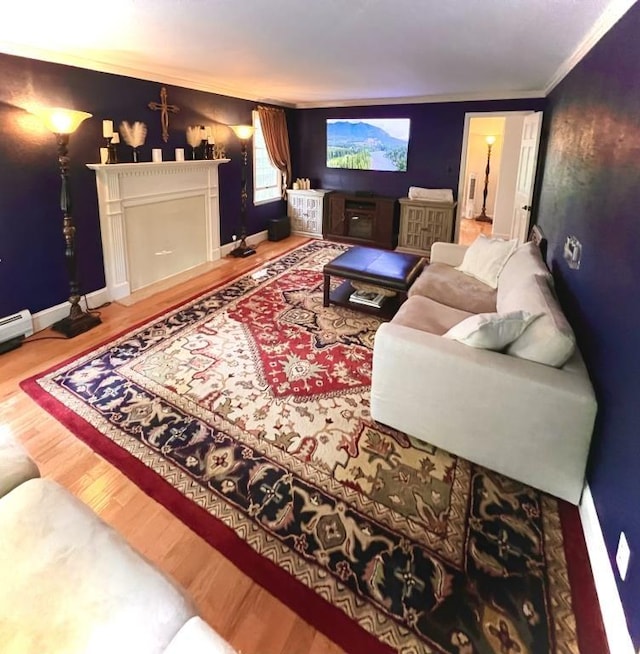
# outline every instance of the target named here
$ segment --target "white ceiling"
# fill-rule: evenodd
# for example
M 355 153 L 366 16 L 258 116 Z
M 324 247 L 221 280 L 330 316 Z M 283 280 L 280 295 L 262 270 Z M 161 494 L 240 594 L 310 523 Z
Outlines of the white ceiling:
M 300 107 L 526 97 L 538 97 L 548 92 L 635 0 L 111 0 L 99 3 L 89 0 L 12 0 L 9 6 L 3 6 L 0 28 L 0 51 L 248 99 Z

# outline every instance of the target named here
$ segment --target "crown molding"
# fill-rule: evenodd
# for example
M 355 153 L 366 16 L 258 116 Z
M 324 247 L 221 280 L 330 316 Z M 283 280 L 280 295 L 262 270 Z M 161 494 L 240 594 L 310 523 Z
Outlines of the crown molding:
M 483 92 L 464 94 L 430 95 L 387 98 L 332 100 L 324 101 L 285 101 L 278 99 L 262 97 L 252 94 L 231 85 L 215 85 L 198 76 L 184 77 L 156 70 L 152 71 L 141 68 L 83 57 L 64 52 L 57 51 L 0 40 L 0 51 L 6 54 L 128 77 L 246 100 L 276 105 L 288 108 L 301 109 L 386 105 L 498 100 L 536 98 L 544 97 L 544 91 L 540 90 L 529 91 Z
M 215 85 L 199 76 L 185 77 L 165 72 L 161 70 L 152 71 L 142 68 L 82 57 L 68 53 L 5 41 L 0 41 L 0 52 L 10 55 L 23 57 L 42 61 L 128 77 L 148 81 L 240 99 L 294 108 L 294 104 L 261 97 L 253 94 L 248 94 L 244 91 L 231 85 Z
M 531 91 L 508 91 L 434 95 L 416 96 L 389 98 L 380 98 L 353 100 L 344 100 L 309 102 L 298 102 L 294 105 L 296 109 L 332 108 L 359 106 L 393 105 L 402 104 L 418 104 L 502 100 L 544 98 L 544 90 L 533 90 Z
M 544 95 L 547 96 L 568 74 L 631 7 L 635 4 L 636 0 L 613 0 L 598 19 L 575 51 L 560 66 L 550 80 L 544 90 Z

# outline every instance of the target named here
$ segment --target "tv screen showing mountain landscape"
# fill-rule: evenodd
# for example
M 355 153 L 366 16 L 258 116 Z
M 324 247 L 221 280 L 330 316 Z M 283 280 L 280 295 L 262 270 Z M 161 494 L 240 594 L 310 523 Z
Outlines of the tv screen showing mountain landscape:
M 410 119 L 327 119 L 327 167 L 336 168 L 387 171 L 406 171 L 410 123 Z

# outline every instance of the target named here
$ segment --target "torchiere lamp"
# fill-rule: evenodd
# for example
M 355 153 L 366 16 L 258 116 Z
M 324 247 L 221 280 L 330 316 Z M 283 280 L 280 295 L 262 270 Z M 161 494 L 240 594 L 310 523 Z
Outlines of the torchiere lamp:
M 69 135 L 74 132 L 85 119 L 90 118 L 92 114 L 79 111 L 60 108 L 41 108 L 30 111 L 42 120 L 46 127 L 56 135 L 58 148 L 58 158 L 61 181 L 60 205 L 63 215 L 63 235 L 66 243 L 65 254 L 70 290 L 69 301 L 71 305 L 69 315 L 52 325 L 52 329 L 70 338 L 85 332 L 101 323 L 100 318 L 95 315 L 84 312 L 80 306 L 79 284 L 77 279 L 75 237 L 76 230 L 71 213 L 71 200 L 69 186 L 69 160 L 68 151 Z
M 231 255 L 235 257 L 246 257 L 255 254 L 255 250 L 246 244 L 246 224 L 247 182 L 247 142 L 252 136 L 254 132 L 254 127 L 250 125 L 232 125 L 231 128 L 234 132 L 241 142 L 241 154 L 242 158 L 241 169 L 241 201 L 240 224 L 240 241 L 236 247 L 231 251 Z
M 492 218 L 486 215 L 486 202 L 488 191 L 488 186 L 490 170 L 490 161 L 492 145 L 496 142 L 496 136 L 487 136 L 485 140 L 488 146 L 487 161 L 485 172 L 485 178 L 483 194 L 483 203 L 481 212 L 475 219 L 476 221 L 492 223 L 493 222 Z

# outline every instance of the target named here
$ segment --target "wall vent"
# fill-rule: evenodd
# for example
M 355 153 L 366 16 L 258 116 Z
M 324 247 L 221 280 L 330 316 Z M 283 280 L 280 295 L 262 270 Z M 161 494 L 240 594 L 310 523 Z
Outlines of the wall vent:
M 31 314 L 27 309 L 22 311 L 2 318 L 0 318 L 0 344 L 18 337 L 27 337 L 33 334 L 33 322 Z

